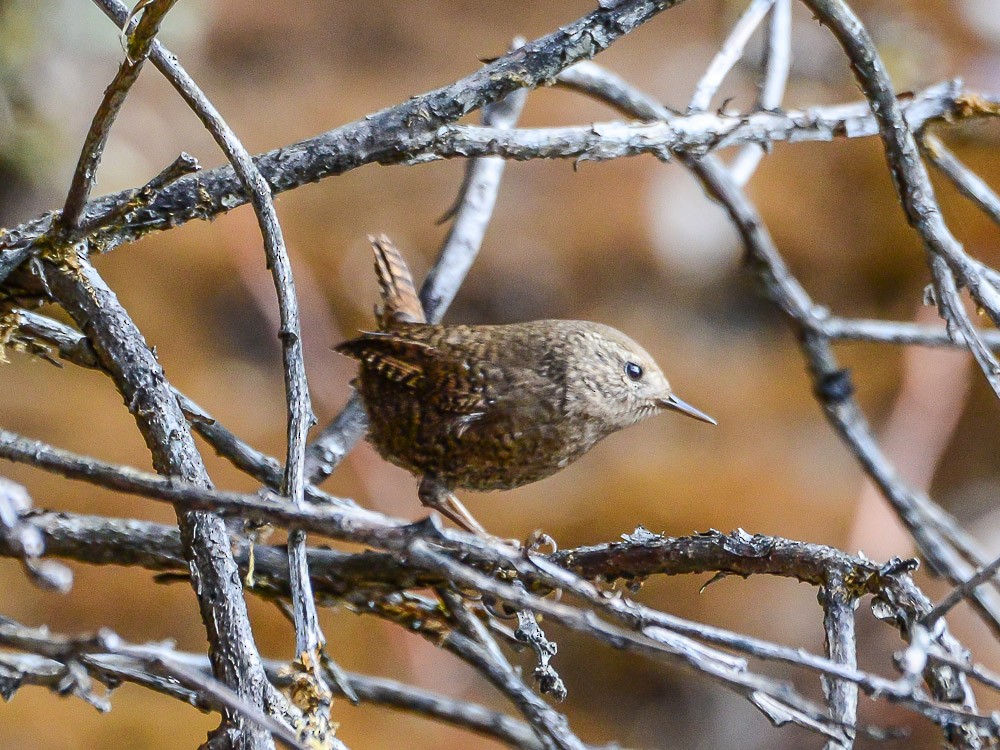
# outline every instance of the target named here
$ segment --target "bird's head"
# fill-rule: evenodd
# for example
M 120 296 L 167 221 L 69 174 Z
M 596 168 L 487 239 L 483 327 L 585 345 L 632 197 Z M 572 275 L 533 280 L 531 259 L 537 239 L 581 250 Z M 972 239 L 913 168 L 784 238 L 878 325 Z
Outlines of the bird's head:
M 577 330 L 580 338 L 572 348 L 573 356 L 567 371 L 568 398 L 575 402 L 574 406 L 604 428 L 607 433 L 632 425 L 664 410 L 672 410 L 714 425 L 716 420 L 675 396 L 667 379 L 652 357 L 637 343 L 616 329 L 598 324 L 588 323 Z

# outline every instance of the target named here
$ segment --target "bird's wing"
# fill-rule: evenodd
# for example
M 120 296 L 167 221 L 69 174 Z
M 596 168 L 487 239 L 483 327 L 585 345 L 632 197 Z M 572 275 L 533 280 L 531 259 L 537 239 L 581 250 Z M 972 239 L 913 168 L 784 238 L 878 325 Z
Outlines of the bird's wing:
M 489 407 L 482 379 L 464 366 L 462 360 L 456 360 L 453 353 L 445 352 L 431 344 L 388 331 L 384 332 L 365 332 L 360 336 L 336 346 L 335 350 L 360 361 L 369 371 L 385 379 L 414 391 L 414 397 L 426 399 L 442 411 L 453 413 L 468 420 L 477 418 Z
M 333 347 L 337 352 L 356 359 L 370 370 L 389 381 L 417 390 L 424 384 L 427 368 L 427 353 L 433 350 L 432 345 L 383 332 L 363 332 L 361 336 Z

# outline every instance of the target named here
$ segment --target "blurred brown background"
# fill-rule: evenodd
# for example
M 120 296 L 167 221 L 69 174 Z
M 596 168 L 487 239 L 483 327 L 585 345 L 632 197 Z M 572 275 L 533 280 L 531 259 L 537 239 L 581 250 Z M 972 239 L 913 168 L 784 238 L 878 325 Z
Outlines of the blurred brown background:
M 539 526 L 566 546 L 611 540 L 639 525 L 673 534 L 735 527 L 864 551 L 877 560 L 912 551 L 878 500 L 865 500 L 861 473 L 821 417 L 792 337 L 742 269 L 736 234 L 682 168 L 642 158 L 602 164 L 510 163 L 484 249 L 447 318 L 478 323 L 575 316 L 609 323 L 631 334 L 656 356 L 683 397 L 719 419 L 717 429 L 667 415 L 620 433 L 558 476 L 511 493 L 468 497 L 469 508 L 496 534 L 523 537 Z M 505 49 L 513 35 L 538 36 L 590 10 L 592 2 L 396 2 L 189 0 L 170 13 L 162 35 L 253 152 L 288 144 L 454 80 Z M 245 207 L 210 224 L 192 223 L 96 260 L 156 350 L 172 382 L 247 440 L 277 456 L 283 453 L 284 407 L 273 295 L 253 214 Z M 899 211 L 877 140 L 776 147 L 749 187 L 792 267 L 819 301 L 846 315 L 912 319 L 927 279 L 922 250 Z M 347 397 L 352 368 L 328 346 L 369 324 L 376 291 L 365 234 L 382 230 L 394 238 L 422 276 L 446 231 L 434 221 L 450 206 L 461 179 L 461 162 L 407 168 L 372 166 L 282 195 L 278 205 L 301 289 L 310 380 L 321 423 L 333 416 Z M 114 28 L 87 0 L 0 1 L 0 224 L 9 225 L 61 204 L 89 120 L 122 54 Z M 556 629 L 559 667 L 571 694 L 564 708 L 585 740 L 643 747 L 819 748 L 821 739 L 793 729 L 775 730 L 747 703 L 700 677 L 585 644 Z M 899 447 L 902 471 L 931 490 L 993 549 L 1000 547 L 1000 516 L 994 511 L 1000 409 L 963 354 L 920 354 L 909 365 L 905 399 L 893 414 L 887 445 Z M 0 560 L 0 614 L 74 633 L 106 625 L 134 640 L 174 638 L 183 649 L 203 650 L 205 636 L 187 585 L 156 586 L 145 571 L 75 566 L 77 584 L 69 596 L 43 593 L 27 584 L 17 564 Z M 145 446 L 107 377 L 15 356 L 0 368 L 0 423 L 10 429 L 104 459 L 149 467 Z M 1000 92 L 1000 30 L 994 0 L 857 2 L 902 91 L 959 75 L 973 88 Z M 195 747 L 217 718 L 128 685 L 117 692 L 110 715 L 29 687 L 0 708 L 0 749 Z M 698 595 L 701 579 L 650 580 L 639 597 L 673 613 L 817 650 L 823 646 L 814 590 L 777 580 L 724 580 Z M 744 3 L 690 0 L 620 42 L 598 60 L 680 109 Z M 217 149 L 167 84 L 149 68 L 128 101 L 102 165 L 99 193 L 140 185 L 184 149 L 210 167 L 222 162 Z M 450 657 L 387 625 L 340 610 L 323 613 L 333 656 L 348 668 L 405 680 L 501 707 L 484 681 Z M 787 107 L 857 99 L 847 65 L 824 29 L 795 6 L 793 65 Z M 353 749 L 497 746 L 419 719 L 337 701 L 340 735 Z M 362 446 L 328 483 L 329 489 L 390 513 L 420 518 L 413 479 Z M 168 507 L 4 465 L 0 472 L 27 485 L 39 507 L 173 521 Z M 902 384 L 904 359 L 898 348 L 851 344 L 839 347 L 875 425 L 885 427 Z M 531 126 L 613 119 L 612 113 L 574 94 L 547 88 L 531 94 L 522 123 Z M 952 227 L 973 253 L 996 266 L 996 230 L 940 181 L 940 199 Z M 990 123 L 947 132 L 948 143 L 996 188 L 1000 127 Z M 258 642 L 267 656 L 291 656 L 292 630 L 271 606 L 250 600 Z M 861 610 L 862 666 L 887 670 L 895 636 Z M 1000 649 L 962 608 L 951 620 L 958 634 L 986 664 L 998 664 Z M 939 735 L 908 715 L 861 702 L 865 721 L 913 724 L 911 747 L 938 747 Z M 724 87 L 733 109 L 752 101 L 759 46 Z M 208 454 L 212 476 L 221 487 L 254 489 L 247 480 Z M 921 580 L 935 597 L 946 589 L 938 582 Z M 818 680 L 799 680 L 818 697 Z M 953 437 L 943 423 L 960 415 Z

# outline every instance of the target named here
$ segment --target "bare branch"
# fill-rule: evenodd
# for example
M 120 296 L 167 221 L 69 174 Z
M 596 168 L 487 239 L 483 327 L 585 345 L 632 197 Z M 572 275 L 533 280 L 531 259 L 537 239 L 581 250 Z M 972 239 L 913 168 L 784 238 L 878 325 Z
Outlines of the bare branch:
M 854 613 L 856 602 L 847 589 L 846 581 L 834 574 L 820 592 L 820 599 L 823 605 L 827 655 L 831 660 L 845 665 L 853 669 L 857 668 L 855 621 Z M 831 741 L 827 746 L 827 750 L 849 750 L 853 747 L 855 732 L 853 728 L 857 721 L 858 685 L 824 675 L 823 684 L 831 716 L 845 725 L 846 742 Z
M 791 66 L 791 44 L 792 38 L 791 15 L 791 0 L 775 0 L 770 15 L 765 47 L 766 71 L 760 89 L 756 104 L 758 109 L 767 110 L 777 110 L 783 101 L 785 89 Z M 765 152 L 764 147 L 749 145 L 743 147 L 727 166 L 736 184 L 745 185 L 753 175 Z
M 931 265 L 939 286 L 957 282 L 967 287 L 976 303 L 988 314 L 995 325 L 1000 325 L 1000 291 L 983 276 L 944 222 L 927 172 L 911 129 L 919 131 L 919 126 L 907 122 L 884 65 L 866 29 L 843 0 L 803 0 L 821 22 L 829 27 L 851 62 L 852 69 L 878 121 L 888 163 L 909 223 L 916 229 L 930 254 L 942 258 L 954 275 L 954 282 L 944 278 L 939 266 Z M 942 317 L 961 325 L 979 365 L 1000 397 L 1000 364 L 974 336 L 971 324 L 967 325 L 961 312 L 953 305 L 941 308 Z
M 744 576 L 760 574 L 787 576 L 823 587 L 827 580 L 849 580 L 855 596 L 867 593 L 876 596 L 882 617 L 906 634 L 932 608 L 905 574 L 911 568 L 897 561 L 882 567 L 825 547 L 759 536 L 710 534 L 677 539 L 638 532 L 623 542 L 564 551 L 551 555 L 552 562 L 591 580 L 611 581 L 621 577 L 631 580 L 657 574 L 686 574 L 719 571 Z M 931 703 L 914 695 L 912 684 L 881 678 L 812 654 L 651 610 L 626 600 L 606 599 L 580 580 L 541 564 L 542 557 L 524 561 L 509 550 L 484 548 L 480 541 L 458 532 L 442 531 L 468 561 L 479 559 L 485 569 L 493 569 L 499 561 L 514 565 L 533 587 L 541 586 L 540 575 L 548 585 L 566 589 L 599 606 L 632 630 L 654 635 L 675 647 L 683 644 L 694 655 L 702 652 L 675 633 L 747 653 L 756 658 L 781 661 L 859 685 L 865 693 L 905 704 L 943 724 L 967 718 L 945 704 Z M 135 564 L 153 570 L 183 570 L 177 533 L 155 524 L 50 514 L 31 519 L 45 538 L 49 553 L 93 563 Z M 402 565 L 391 555 L 349 554 L 313 549 L 309 556 L 317 593 L 324 597 L 343 598 L 362 610 L 385 615 L 368 607 L 376 592 L 447 585 L 441 574 L 427 575 Z M 256 547 L 257 593 L 287 596 L 289 592 L 287 558 L 283 549 Z M 924 676 L 941 700 L 968 701 L 964 688 L 947 670 L 929 668 Z M 964 659 L 962 647 L 941 627 L 934 637 L 943 659 Z M 245 544 L 236 553 L 240 565 L 245 571 L 249 558 Z M 977 669 L 963 663 L 959 669 L 974 674 Z M 436 641 L 440 634 L 431 627 L 428 637 Z M 0 554 L 12 554 L 0 544 Z M 405 611 L 396 605 L 386 611 Z M 431 611 L 423 619 L 434 620 Z
M 95 115 L 84 143 L 62 213 L 60 223 L 62 229 L 71 233 L 78 228 L 96 179 L 97 170 L 112 126 L 132 86 L 138 78 L 165 15 L 178 0 L 152 0 L 145 3 L 135 31 L 129 36 L 125 60 L 121 63 L 118 72 L 106 90 L 102 101 Z
M 544 746 L 569 750 L 583 750 L 583 743 L 572 731 L 565 716 L 556 711 L 535 695 L 523 682 L 518 674 L 503 654 L 495 640 L 480 620 L 470 612 L 459 595 L 443 587 L 438 589 L 438 593 L 462 634 L 476 643 L 479 648 L 478 658 L 489 673 L 494 675 L 492 682 L 505 693 L 527 718 Z
M 196 487 L 209 487 L 209 479 L 180 409 L 160 365 L 117 298 L 81 252 L 71 264 L 44 267 L 47 286 L 87 335 L 103 369 L 110 374 L 151 450 L 154 465 L 158 472 L 182 478 Z M 263 707 L 274 692 L 267 682 L 257 652 L 223 520 L 211 514 L 179 511 L 178 515 L 194 585 L 208 633 L 216 676 L 254 706 Z M 238 727 L 245 726 L 250 743 L 258 747 L 271 746 L 270 737 L 235 714 L 228 717 Z
M 78 236 L 86 236 L 108 228 L 117 222 L 123 220 L 126 215 L 142 208 L 148 207 L 162 190 L 184 176 L 198 172 L 201 168 L 196 158 L 183 151 L 176 159 L 142 187 L 119 194 L 122 199 L 119 203 L 109 206 L 106 212 L 100 215 L 84 217 L 77 230 Z
M 475 703 L 464 701 L 388 679 L 355 673 L 346 673 L 350 687 L 362 702 L 396 709 L 472 731 L 524 750 L 541 750 L 542 746 L 528 724 Z M 170 680 L 162 679 L 147 671 L 145 665 L 129 657 L 113 654 L 91 654 L 86 657 L 87 668 L 99 679 L 105 673 L 117 680 L 133 682 L 186 702 L 204 706 L 200 696 Z M 37 685 L 60 691 L 66 672 L 65 664 L 32 654 L 0 653 L 0 677 L 5 675 L 19 684 Z M 171 662 L 206 672 L 211 671 L 208 658 L 200 655 L 171 651 Z M 265 668 L 271 681 L 280 688 L 290 685 L 288 664 L 265 660 Z M 335 682 L 329 682 L 336 689 Z
M 163 56 L 157 59 L 157 66 L 199 118 L 225 153 L 251 202 L 263 237 L 268 266 L 271 270 L 278 301 L 287 408 L 287 452 L 281 491 L 297 507 L 304 503 L 306 433 L 314 422 L 305 371 L 298 303 L 290 262 L 268 183 L 254 164 L 249 153 L 206 96 L 173 57 Z M 318 652 L 325 643 L 314 604 L 305 554 L 306 539 L 301 532 L 295 531 L 289 540 L 293 577 L 296 647 L 298 655 L 311 654 L 311 664 L 319 664 Z M 319 672 L 314 669 L 313 673 L 320 704 L 316 710 L 326 714 L 329 702 L 329 690 Z M 124 6 L 117 0 L 94 0 L 110 15 L 123 12 Z
M 100 661 L 102 657 L 123 656 L 132 662 L 149 675 L 151 681 L 155 680 L 156 672 L 175 681 L 196 697 L 197 702 L 222 710 L 241 715 L 272 734 L 286 746 L 299 750 L 307 750 L 290 728 L 248 703 L 233 691 L 207 674 L 194 670 L 174 659 L 172 647 L 165 645 L 136 646 L 124 643 L 117 635 L 105 629 L 92 636 L 73 638 L 51 634 L 47 629 L 30 629 L 4 617 L 0 621 L 0 644 L 59 662 L 66 668 L 76 664 L 88 670 L 90 656 Z M 115 673 L 115 668 L 105 663 L 95 676 L 103 680 L 108 673 Z
M 969 348 L 960 331 L 950 331 L 942 327 L 931 327 L 910 322 L 852 319 L 830 317 L 817 322 L 824 335 L 834 341 L 854 341 L 903 345 L 913 345 L 937 347 Z M 984 344 L 994 350 L 1000 349 L 1000 331 L 979 329 L 977 334 Z
M 969 597 L 971 593 L 979 586 L 994 578 L 1000 570 L 1000 556 L 987 565 L 981 567 L 976 573 L 963 583 L 956 587 L 929 612 L 922 618 L 922 622 L 928 627 L 932 626 L 936 621 L 942 617 L 963 599 Z
M 404 103 L 310 139 L 260 155 L 254 160 L 275 194 L 368 164 L 398 162 L 428 148 L 439 126 L 454 121 L 517 90 L 543 85 L 566 67 L 596 55 L 661 12 L 677 5 L 681 0 L 624 0 L 614 3 L 606 3 L 581 18 L 502 57 L 450 85 L 413 98 Z M 197 218 L 207 219 L 246 203 L 248 199 L 232 169 L 227 166 L 181 180 L 165 190 L 153 205 L 130 216 L 130 222 L 106 236 L 95 238 L 106 250 L 154 231 L 161 231 Z M 8 231 L 0 239 L 0 283 L 37 248 L 43 234 L 51 232 L 52 217 L 47 215 Z M 168 62 L 172 55 L 156 41 L 149 57 L 158 68 Z M 87 206 L 87 213 L 104 213 L 109 205 L 120 202 L 119 196 L 110 196 Z M 125 17 L 102 7 L 120 27 Z
M 767 146 L 779 142 L 830 141 L 839 137 L 868 137 L 877 134 L 878 127 L 865 102 L 782 112 L 755 112 L 747 115 L 700 113 L 685 116 L 672 114 L 662 121 L 650 123 L 602 122 L 584 126 L 548 127 L 505 131 L 474 125 L 443 125 L 428 148 L 409 159 L 406 163 L 422 163 L 442 159 L 494 155 L 517 160 L 540 159 L 567 159 L 599 161 L 649 154 L 662 158 L 684 154 L 702 155 L 730 147 L 752 144 Z M 917 128 L 952 111 L 960 110 L 955 103 L 968 95 L 954 82 L 947 82 L 924 90 L 905 104 L 906 117 Z M 994 112 L 981 111 L 968 116 L 994 116 Z
M 922 150 L 936 167 L 951 180 L 960 191 L 973 202 L 996 223 L 1000 225 L 1000 197 L 977 175 L 960 161 L 941 141 L 937 136 L 925 132 L 921 138 Z
M 688 114 L 707 111 L 713 99 L 725 78 L 743 55 L 746 46 L 754 32 L 774 5 L 775 0 L 752 0 L 740 17 L 702 77 L 697 83 L 688 107 Z

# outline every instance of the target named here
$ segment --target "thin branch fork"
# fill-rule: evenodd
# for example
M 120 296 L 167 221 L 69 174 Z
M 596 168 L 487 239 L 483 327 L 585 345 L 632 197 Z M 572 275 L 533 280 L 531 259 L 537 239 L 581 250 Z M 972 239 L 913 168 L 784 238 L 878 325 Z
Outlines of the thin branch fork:
M 82 252 L 69 264 L 43 266 L 47 287 L 88 336 L 99 361 L 114 381 L 152 453 L 154 467 L 159 472 L 184 479 L 197 488 L 211 485 L 185 420 L 161 368 L 136 326 Z M 226 531 L 221 518 L 210 513 L 177 511 L 194 587 L 208 631 L 211 654 L 217 677 L 252 705 L 259 707 L 280 699 L 267 682 L 254 642 Z M 228 731 L 230 721 L 237 727 L 245 727 L 251 743 L 260 748 L 272 745 L 269 735 L 236 714 L 230 714 L 221 731 Z
M 174 58 L 165 58 L 157 65 L 206 127 L 230 161 L 253 206 L 263 238 L 268 265 L 271 270 L 278 301 L 287 407 L 287 451 L 281 491 L 297 507 L 304 503 L 304 468 L 307 431 L 314 422 L 306 377 L 298 303 L 290 262 L 268 183 L 253 163 L 251 156 L 205 95 Z M 320 650 L 325 642 L 315 608 L 305 554 L 305 536 L 297 531 L 290 536 L 289 545 L 293 574 L 296 650 L 303 660 L 318 666 Z M 312 673 L 319 702 L 318 711 L 325 714 L 329 704 L 330 692 L 317 668 Z M 120 15 L 126 8 L 116 0 L 97 0 L 99 5 Z
M 254 160 L 275 194 L 368 164 L 398 162 L 428 147 L 438 126 L 454 121 L 517 90 L 542 85 L 573 63 L 593 57 L 661 12 L 677 5 L 681 0 L 626 0 L 602 5 L 585 16 L 496 59 L 479 70 L 451 84 L 327 133 L 260 155 Z M 180 180 L 162 193 L 153 205 L 134 214 L 128 222 L 106 236 L 92 238 L 106 250 L 154 231 L 161 231 L 197 218 L 206 219 L 246 203 L 248 199 L 231 167 L 208 170 L 199 177 Z M 53 216 L 46 215 L 0 235 L 0 284 L 26 260 L 52 228 Z M 148 57 L 161 70 L 174 56 L 155 40 Z M 110 196 L 86 207 L 88 213 L 103 214 L 110 206 L 121 202 L 120 196 Z M 125 20 L 120 4 L 101 3 L 101 9 L 121 27 Z
M 315 524 L 300 516 L 296 519 L 290 522 L 299 525 L 308 525 L 314 530 L 323 530 L 328 531 L 332 529 L 325 524 L 321 525 Z M 532 597 L 530 606 L 533 608 L 537 607 L 540 611 L 553 616 L 558 617 L 559 613 L 550 611 L 542 601 L 536 601 Z M 898 693 L 898 690 L 893 690 L 888 683 L 883 682 L 876 688 L 871 688 L 881 693 L 888 694 Z M 676 623 L 669 620 L 664 620 L 662 616 L 655 618 L 651 621 L 655 623 L 657 627 L 662 627 L 665 625 L 669 627 L 676 627 Z M 293 511 L 285 506 L 277 506 L 279 511 L 283 514 L 285 522 L 289 522 L 287 514 Z M 645 540 L 639 547 L 646 555 L 652 547 Z M 630 570 L 637 571 L 639 575 L 645 574 L 641 565 L 631 565 Z M 561 587 L 567 586 L 566 581 L 558 579 L 551 582 L 554 585 Z M 399 538 L 399 542 L 390 542 L 393 547 L 405 543 L 405 536 Z M 503 560 L 506 559 L 508 563 L 518 564 L 509 558 L 510 552 L 506 552 L 507 557 L 501 557 L 497 559 Z M 943 711 L 946 713 L 940 715 L 947 717 L 949 709 L 940 707 L 936 707 L 935 711 Z M 374 539 L 370 533 L 364 533 L 363 538 L 370 541 Z M 526 601 L 522 599 L 513 599 L 512 602 L 523 605 Z M 463 548 L 466 550 L 465 554 L 469 554 L 472 548 L 467 546 Z M 849 675 L 851 673 L 835 672 L 839 676 Z M 535 570 L 533 567 L 533 572 L 537 575 L 539 570 L 545 571 L 543 569 Z M 277 520 L 277 516 L 269 517 L 269 520 Z M 475 545 L 480 540 L 476 540 L 471 542 Z M 702 633 L 698 633 L 701 638 L 706 636 Z M 33 448 L 33 452 L 38 453 L 37 448 Z M 492 554 L 497 554 L 498 550 L 493 550 Z M 581 555 L 573 557 L 586 557 L 582 553 Z M 389 539 L 395 538 L 393 531 L 393 536 L 388 537 Z M 477 585 L 482 584 L 482 581 L 477 581 Z M 487 551 L 479 547 L 477 548 L 481 551 Z M 386 537 L 382 536 L 383 543 L 387 537 Z M 874 683 L 865 682 L 870 686 Z M 454 538 L 454 532 L 449 534 Z M 728 641 L 726 645 L 733 645 Z M 653 617 L 647 613 L 647 617 Z M 723 674 L 717 674 L 717 676 L 723 676 Z M 967 718 L 963 713 L 963 718 Z
M 109 84 L 86 137 L 59 222 L 61 229 L 66 232 L 71 232 L 79 227 L 87 203 L 96 180 L 97 171 L 113 124 L 132 86 L 136 81 L 149 54 L 165 15 L 178 0 L 146 0 L 142 5 L 142 13 L 134 32 L 129 35 L 125 60 L 121 64 L 113 81 Z
M 248 703 L 236 693 L 210 676 L 186 666 L 175 659 L 173 649 L 163 645 L 137 646 L 125 643 L 114 633 L 104 629 L 91 637 L 71 638 L 51 634 L 48 630 L 27 628 L 6 618 L 0 618 L 0 645 L 48 658 L 62 663 L 65 669 L 75 663 L 87 668 L 89 659 L 100 661 L 109 657 L 124 657 L 139 666 L 148 677 L 148 682 L 156 681 L 157 675 L 176 681 L 199 702 L 217 709 L 236 712 L 268 731 L 286 746 L 298 750 L 307 750 L 290 728 Z M 92 702 L 96 702 L 92 696 L 80 696 Z M 79 684 L 77 690 L 87 690 L 85 685 Z M 104 671 L 114 671 L 105 665 Z

